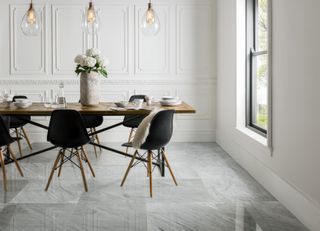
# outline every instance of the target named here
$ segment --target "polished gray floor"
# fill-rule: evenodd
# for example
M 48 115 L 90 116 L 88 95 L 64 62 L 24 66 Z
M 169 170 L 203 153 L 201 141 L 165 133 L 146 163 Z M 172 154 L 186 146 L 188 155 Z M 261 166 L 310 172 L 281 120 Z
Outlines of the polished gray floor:
M 175 186 L 168 173 L 165 178 L 161 178 L 158 171 L 154 169 L 154 198 L 149 198 L 148 180 L 144 166 L 137 166 L 131 171 L 123 188 L 119 185 L 130 159 L 104 150 L 96 159 L 92 147 L 86 147 L 95 170 L 96 178 L 92 177 L 87 169 L 89 192 L 84 192 L 79 169 L 69 164 L 63 167 L 61 179 L 54 177 L 48 192 L 43 191 L 57 151 L 53 151 L 20 161 L 25 177 L 21 178 L 13 165 L 7 165 L 7 170 L 9 190 L 6 194 L 3 190 L 1 181 L 0 198 L 0 230 L 21 230 L 40 231 L 55 230 L 59 231 L 82 230 L 91 231 L 116 230 L 160 230 L 165 231 L 182 230 L 269 231 L 293 231 L 307 230 L 295 217 L 233 160 L 216 143 L 174 143 L 167 147 L 168 157 L 177 178 L 179 186 Z M 35 150 L 45 147 L 48 144 L 33 144 Z M 116 148 L 120 144 L 110 144 Z

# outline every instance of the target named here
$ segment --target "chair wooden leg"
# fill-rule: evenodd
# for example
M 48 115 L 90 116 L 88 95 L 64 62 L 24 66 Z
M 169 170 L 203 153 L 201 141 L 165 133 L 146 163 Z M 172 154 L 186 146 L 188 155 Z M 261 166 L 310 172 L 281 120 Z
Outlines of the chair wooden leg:
M 101 145 L 100 140 L 98 134 L 95 135 L 95 136 L 98 144 Z M 93 131 L 96 132 L 96 128 L 93 128 Z M 101 153 L 102 150 L 102 149 L 103 148 L 99 147 Z
M 85 158 L 85 159 L 87 162 L 93 176 L 94 178 L 95 176 L 95 174 L 91 164 L 89 160 L 85 150 L 83 146 L 81 146 L 81 150 Z
M 178 185 L 175 177 L 172 170 L 168 160 L 166 156 L 164 151 L 163 150 L 162 154 L 166 163 L 170 173 L 176 186 Z
M 21 129 L 23 133 L 27 143 L 30 149 L 31 151 L 32 149 L 32 147 L 30 141 L 26 132 L 24 128 L 22 126 Z
M 62 167 L 64 160 L 65 155 L 65 151 L 64 149 L 61 155 L 60 162 L 60 167 L 58 173 L 58 177 L 60 177 L 62 169 Z
M 9 144 L 7 147 L 7 148 L 9 152 L 9 153 L 14 161 L 15 164 L 19 172 L 22 177 L 24 176 L 19 164 L 18 163 L 14 154 Z
M 129 164 L 123 179 L 121 183 L 121 187 L 122 187 L 126 179 L 131 168 L 136 156 L 138 151 L 136 150 L 134 153 L 134 154 Z
M 129 135 L 128 139 L 128 143 L 131 142 L 132 134 L 133 136 L 133 130 L 135 129 L 132 128 Z M 124 152 L 128 153 L 128 151 L 129 147 L 126 147 L 126 151 Z
M 76 150 L 76 155 L 78 159 L 79 163 L 80 169 L 81 172 L 84 185 L 84 188 L 87 193 L 88 189 L 85 175 L 84 169 L 83 167 L 81 158 L 79 153 L 77 149 Z
M 0 150 L 0 161 L 2 170 L 3 178 L 3 183 L 4 191 L 7 192 L 7 185 L 6 174 L 5 165 L 3 153 L 1 149 Z
M 148 151 L 148 164 L 149 180 L 150 196 L 151 198 L 152 196 L 152 152 L 150 151 Z
M 17 128 L 15 128 L 15 131 L 18 145 L 20 156 L 21 158 L 22 156 L 22 150 L 20 140 L 19 132 Z
M 98 157 L 97 154 L 96 146 L 94 145 L 93 145 L 96 158 Z M 94 131 L 91 127 L 90 130 L 91 133 L 94 132 Z
M 58 163 L 61 156 L 61 150 L 59 150 L 59 152 L 55 161 L 49 177 L 45 190 L 46 191 L 47 191 L 51 182 L 55 169 Z

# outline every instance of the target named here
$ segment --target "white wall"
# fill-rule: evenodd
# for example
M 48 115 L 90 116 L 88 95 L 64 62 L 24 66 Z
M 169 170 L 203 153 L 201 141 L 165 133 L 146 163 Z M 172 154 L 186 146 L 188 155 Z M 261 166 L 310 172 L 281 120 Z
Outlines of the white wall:
M 99 37 L 92 38 L 82 34 L 81 25 L 82 12 L 87 4 L 88 0 L 35 0 L 36 8 L 42 10 L 43 28 L 41 35 L 37 37 L 25 37 L 20 30 L 20 23 L 29 1 L 23 0 L 0 0 L 0 26 L 1 30 L 0 45 L 0 92 L 4 89 L 11 89 L 18 94 L 26 94 L 34 100 L 40 100 L 40 95 L 45 90 L 58 87 L 60 81 L 64 81 L 66 88 L 66 96 L 69 101 L 79 101 L 79 86 L 78 79 L 75 75 L 73 60 L 76 55 L 93 46 L 97 46 L 110 61 L 109 69 L 109 78 L 103 82 L 101 95 L 104 100 L 111 101 L 127 99 L 131 95 L 135 93 L 144 93 L 158 98 L 162 95 L 178 95 L 197 109 L 197 115 L 180 115 L 176 117 L 174 140 L 179 141 L 215 141 L 215 121 L 216 45 L 216 7 L 215 0 L 156 0 L 154 6 L 159 16 L 162 28 L 156 37 L 145 37 L 139 31 L 139 20 L 147 5 L 147 0 L 99 0 L 93 1 L 100 12 L 102 27 Z M 110 141 L 123 141 L 128 135 L 127 129 L 122 128 L 105 135 L 104 139 Z M 33 140 L 45 138 L 45 133 L 38 129 L 28 128 L 33 135 Z M 117 118 L 108 118 L 109 123 L 115 122 Z
M 218 15 L 218 58 L 217 109 L 217 142 L 299 218 L 303 222 L 312 230 L 320 230 L 320 164 L 320 140 L 319 136 L 320 126 L 319 118 L 320 112 L 320 93 L 319 89 L 320 83 L 320 61 L 319 57 L 320 51 L 320 32 L 319 28 L 320 16 L 319 12 L 320 6 L 320 1 L 316 0 L 301 1 L 297 0 L 273 0 L 273 110 L 273 155 L 271 156 L 267 148 L 236 129 L 236 82 L 237 78 L 236 59 L 236 0 L 219 0 L 217 9 Z

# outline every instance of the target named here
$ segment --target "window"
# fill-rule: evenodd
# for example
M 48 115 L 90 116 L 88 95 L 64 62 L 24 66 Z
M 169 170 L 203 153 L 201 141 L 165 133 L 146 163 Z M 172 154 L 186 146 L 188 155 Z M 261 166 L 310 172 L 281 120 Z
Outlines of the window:
M 246 126 L 251 129 L 267 137 L 268 121 L 268 97 L 268 69 L 269 54 L 268 49 L 269 45 L 268 24 L 268 0 L 246 0 L 246 77 L 246 93 L 247 97 L 246 102 Z

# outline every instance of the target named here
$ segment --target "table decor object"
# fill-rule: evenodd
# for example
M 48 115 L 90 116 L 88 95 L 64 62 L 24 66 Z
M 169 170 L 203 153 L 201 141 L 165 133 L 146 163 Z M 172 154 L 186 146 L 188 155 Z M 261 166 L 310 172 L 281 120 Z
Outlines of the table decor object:
M 160 101 L 160 104 L 163 106 L 177 106 L 181 104 L 182 104 L 182 100 L 179 97 L 175 96 L 163 96 Z
M 85 106 L 95 106 L 99 104 L 100 100 L 100 80 L 101 76 L 106 77 L 108 75 L 105 64 L 105 59 L 101 55 L 99 50 L 95 49 L 88 49 L 85 55 L 78 55 L 75 59 L 75 63 L 77 64 L 75 72 L 78 75 L 80 75 L 80 103 Z

